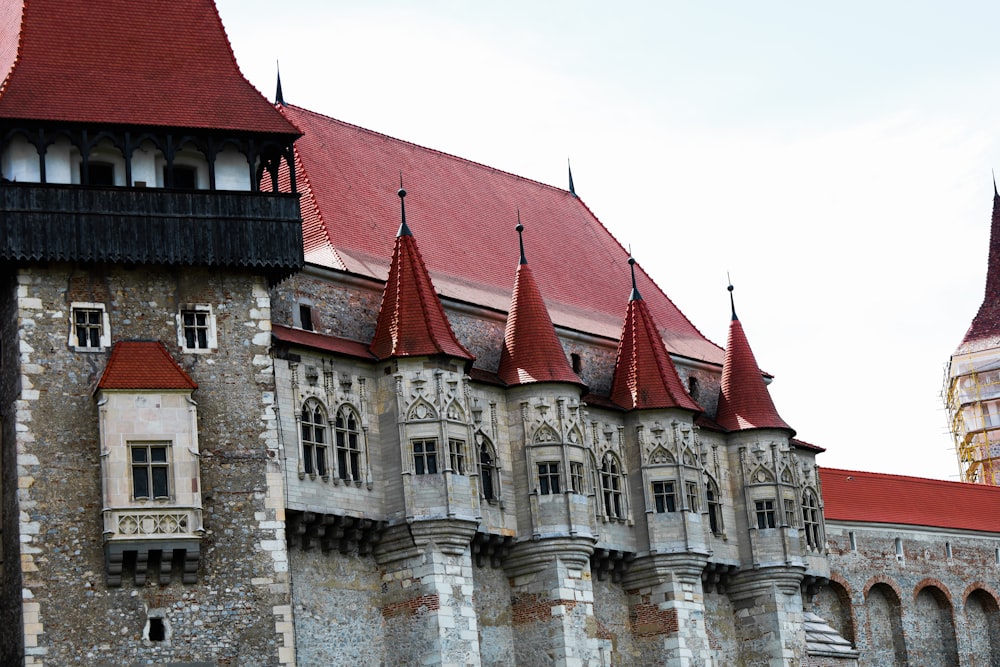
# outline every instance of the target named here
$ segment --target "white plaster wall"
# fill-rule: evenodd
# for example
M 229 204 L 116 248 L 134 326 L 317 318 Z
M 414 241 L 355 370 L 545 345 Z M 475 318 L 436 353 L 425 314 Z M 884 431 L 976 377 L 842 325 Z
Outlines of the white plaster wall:
M 11 181 L 22 182 L 40 182 L 40 176 L 39 163 L 37 150 L 22 136 L 16 135 L 6 146 L 0 159 L 3 176 Z
M 231 146 L 228 146 L 216 156 L 215 166 L 216 176 L 216 190 L 248 191 L 251 189 L 251 184 L 249 168 L 249 163 L 244 155 Z
M 56 184 L 69 184 L 73 182 L 73 148 L 68 138 L 61 138 L 48 147 L 45 156 L 46 182 Z
M 132 185 L 141 182 L 145 183 L 146 187 L 162 187 L 162 176 L 158 167 L 157 157 L 160 152 L 152 146 L 153 145 L 144 145 L 134 151 L 132 157 Z

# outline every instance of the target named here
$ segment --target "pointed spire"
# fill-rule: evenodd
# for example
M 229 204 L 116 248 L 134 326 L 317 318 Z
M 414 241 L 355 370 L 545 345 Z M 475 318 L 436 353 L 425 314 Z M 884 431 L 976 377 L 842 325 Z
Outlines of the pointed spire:
M 519 238 L 519 242 L 520 254 L 519 265 L 526 265 L 527 263 L 524 247 L 523 236 L 523 232 L 524 228 L 520 220 L 520 213 L 518 208 L 517 215 L 518 223 L 515 229 L 517 231 Z
M 277 77 L 275 97 L 275 104 L 285 106 L 285 101 L 283 95 L 281 80 L 280 75 L 280 65 L 276 60 L 276 67 Z
M 959 351 L 967 344 L 986 339 L 1000 339 L 1000 194 L 997 190 L 996 180 L 994 174 L 994 195 L 985 292 L 981 305 L 962 341 Z
M 457 339 L 435 290 L 414 238 L 405 221 L 405 206 L 403 202 L 406 192 L 401 187 L 397 193 L 400 198 L 403 219 L 396 241 L 374 336 L 369 350 L 380 359 L 419 356 L 446 355 L 471 362 L 474 358 Z
M 563 382 L 584 385 L 571 368 L 525 256 L 523 242 L 523 226 L 520 221 L 516 227 L 520 240 L 521 256 L 515 278 L 511 304 L 506 325 L 498 372 L 500 379 L 508 385 L 518 385 L 536 382 Z
M 716 421 L 727 430 L 734 431 L 762 428 L 786 429 L 794 434 L 793 429 L 780 417 L 775 407 L 740 322 L 735 313 L 732 284 L 729 288 L 733 315 L 730 325 L 725 354 Z
M 403 182 L 401 172 L 400 175 L 400 187 L 396 194 L 400 197 L 401 211 L 401 224 L 396 237 L 407 236 L 412 236 L 412 233 L 409 228 L 406 221 L 405 202 L 406 191 L 403 187 Z
M 575 190 L 572 172 L 570 162 L 567 158 L 568 169 L 568 173 L 569 191 L 574 197 L 577 196 Z
M 610 397 L 618 405 L 630 409 L 682 408 L 701 412 L 701 408 L 685 390 L 646 303 L 638 293 L 635 280 L 635 259 L 630 257 L 629 261 L 632 277 L 632 288 L 618 350 Z

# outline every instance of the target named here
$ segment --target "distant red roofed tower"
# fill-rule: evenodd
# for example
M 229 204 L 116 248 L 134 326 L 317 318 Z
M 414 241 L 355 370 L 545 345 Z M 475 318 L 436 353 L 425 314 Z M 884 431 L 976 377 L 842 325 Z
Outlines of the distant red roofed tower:
M 405 191 L 401 188 L 398 193 L 400 198 L 402 221 L 396 240 L 374 338 L 370 347 L 372 353 L 381 359 L 402 357 L 445 355 L 471 362 L 474 358 L 456 338 L 435 290 L 414 238 L 406 222 L 405 211 Z
M 632 272 L 632 289 L 618 350 L 610 397 L 616 404 L 629 409 L 682 408 L 702 412 L 701 407 L 695 402 L 684 388 L 646 304 L 636 286 L 634 268 L 635 260 L 630 257 L 629 262 Z
M 584 384 L 572 369 L 556 333 L 549 314 L 525 256 L 523 240 L 523 226 L 519 223 L 516 227 L 520 237 L 521 258 L 516 273 L 512 299 L 506 325 L 498 372 L 499 378 L 509 386 L 538 382 L 562 382 L 580 385 Z
M 962 481 L 1000 486 L 1000 197 L 994 181 L 994 196 L 985 293 L 981 305 L 961 343 L 951 356 L 945 376 L 943 394 L 949 418 L 949 429 L 955 441 Z
M 726 347 L 716 421 L 729 431 L 737 431 L 764 428 L 794 431 L 778 414 L 733 305 L 731 322 Z M 732 285 L 729 289 L 732 300 Z

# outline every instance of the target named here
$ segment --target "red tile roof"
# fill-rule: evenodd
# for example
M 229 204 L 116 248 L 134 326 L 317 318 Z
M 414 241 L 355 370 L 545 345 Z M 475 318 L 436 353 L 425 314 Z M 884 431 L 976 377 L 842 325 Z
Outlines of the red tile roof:
M 513 293 L 505 329 L 504 340 L 497 375 L 508 385 L 518 385 L 536 382 L 563 382 L 584 385 L 572 369 L 554 328 L 547 309 L 529 266 L 521 254 L 522 258 L 516 272 Z
M 403 220 L 396 240 L 373 340 L 370 347 L 371 352 L 380 359 L 443 354 L 470 361 L 474 358 L 456 338 L 432 283 L 415 240 L 406 223 L 404 209 Z M 400 189 L 401 204 L 406 193 Z
M 820 468 L 820 475 L 824 505 L 824 514 L 827 520 L 898 524 L 981 531 L 1000 533 L 1000 488 L 990 486 L 868 472 Z
M 306 134 L 295 143 L 300 184 L 307 177 L 312 197 L 302 199 L 307 262 L 323 263 L 319 249 L 332 245 L 345 270 L 385 280 L 397 218 L 394 194 L 401 171 L 410 190 L 409 213 L 421 240 L 425 262 L 441 295 L 502 311 L 510 304 L 510 278 L 508 257 L 494 250 L 509 245 L 509 226 L 518 208 L 528 220 L 538 220 L 532 249 L 532 266 L 555 324 L 612 339 L 619 337 L 621 321 L 619 284 L 629 254 L 580 200 L 569 192 L 344 123 L 298 107 L 285 105 L 280 110 Z M 641 269 L 636 278 L 671 353 L 721 365 L 723 351 L 699 332 Z
M 162 343 L 143 341 L 122 341 L 115 344 L 110 357 L 96 388 L 115 390 L 142 389 L 182 390 L 195 390 L 198 386 L 178 364 Z
M 759 428 L 778 428 L 793 431 L 777 412 L 740 322 L 734 311 L 730 326 L 725 353 L 716 420 L 722 426 L 731 431 Z
M 274 338 L 282 342 L 298 345 L 370 361 L 376 359 L 369 350 L 369 346 L 364 343 L 310 331 L 303 330 L 272 323 L 272 334 Z
M 626 408 L 637 409 L 669 408 L 678 407 L 701 412 L 701 408 L 690 396 L 685 389 L 657 331 L 648 307 L 636 289 L 629 301 L 620 340 L 610 396 L 612 400 Z
M 983 339 L 994 338 L 1000 335 L 1000 196 L 997 192 L 995 186 L 988 261 L 988 267 L 984 299 L 979 309 L 963 339 L 958 351 L 962 352 L 966 345 Z
M 65 121 L 104 125 L 121 124 L 216 129 L 294 135 L 299 133 L 244 77 L 239 70 L 216 8 L 211 0 L 189 0 L 185 2 L 159 2 L 123 0 L 67 2 L 63 0 L 0 0 L 0 66 L 6 79 L 0 88 L 0 118 Z

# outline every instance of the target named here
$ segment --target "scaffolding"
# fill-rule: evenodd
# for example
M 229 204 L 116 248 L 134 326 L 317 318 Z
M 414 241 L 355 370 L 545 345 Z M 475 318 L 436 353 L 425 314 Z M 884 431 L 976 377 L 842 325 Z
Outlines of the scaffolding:
M 974 354 L 954 355 L 946 370 L 943 394 L 948 415 L 950 431 L 955 443 L 962 482 L 1000 486 L 1000 349 L 993 349 Z

